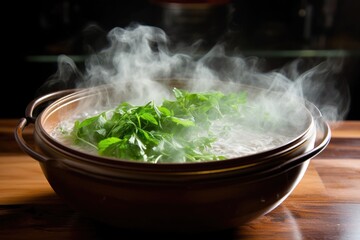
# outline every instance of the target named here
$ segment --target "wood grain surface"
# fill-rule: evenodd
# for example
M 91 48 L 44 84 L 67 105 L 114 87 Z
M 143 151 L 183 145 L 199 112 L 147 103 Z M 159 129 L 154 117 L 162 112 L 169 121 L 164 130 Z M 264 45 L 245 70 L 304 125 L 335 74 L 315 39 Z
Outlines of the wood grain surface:
M 13 119 L 2 119 L 0 123 L 0 240 L 15 239 L 145 239 L 151 238 L 164 239 L 337 239 L 360 239 L 360 121 L 348 121 L 331 124 L 332 138 L 329 145 L 322 153 L 311 160 L 310 165 L 304 177 L 293 193 L 278 207 L 271 212 L 243 226 L 228 231 L 192 234 L 148 233 L 128 231 L 117 229 L 97 223 L 81 215 L 69 207 L 57 196 L 49 185 L 40 168 L 38 162 L 21 151 L 14 139 L 14 129 L 19 120 Z M 24 136 L 31 143 L 32 127 L 25 129 Z

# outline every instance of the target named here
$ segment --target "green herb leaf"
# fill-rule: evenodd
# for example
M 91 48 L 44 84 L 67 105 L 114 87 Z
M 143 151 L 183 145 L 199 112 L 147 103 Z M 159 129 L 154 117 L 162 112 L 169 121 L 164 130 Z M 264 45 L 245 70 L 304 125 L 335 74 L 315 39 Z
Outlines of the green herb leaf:
M 75 143 L 80 145 L 84 144 L 96 148 L 100 155 L 123 159 L 144 161 L 156 163 L 167 162 L 191 162 L 217 160 L 224 159 L 224 156 L 218 156 L 210 152 L 211 148 L 216 139 L 209 129 L 212 121 L 223 118 L 225 115 L 238 114 L 241 105 L 246 103 L 246 93 L 234 93 L 226 94 L 219 92 L 196 93 L 181 89 L 173 88 L 175 100 L 164 100 L 162 104 L 157 106 L 153 101 L 141 106 L 134 106 L 127 102 L 121 103 L 114 109 L 80 121 L 76 121 L 71 134 Z

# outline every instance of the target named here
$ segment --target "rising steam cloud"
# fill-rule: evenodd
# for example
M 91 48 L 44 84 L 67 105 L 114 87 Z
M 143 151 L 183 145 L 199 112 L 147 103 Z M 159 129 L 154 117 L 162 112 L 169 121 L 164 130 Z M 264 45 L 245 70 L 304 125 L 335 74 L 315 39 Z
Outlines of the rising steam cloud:
M 204 90 L 211 89 L 214 83 L 219 80 L 227 82 L 237 82 L 251 85 L 283 93 L 285 95 L 295 95 L 302 99 L 312 102 L 317 107 L 328 121 L 337 121 L 345 118 L 349 108 L 349 92 L 346 85 L 337 78 L 342 69 L 341 62 L 335 62 L 330 59 L 304 70 L 304 62 L 299 59 L 292 62 L 280 69 L 269 72 L 261 72 L 257 67 L 256 57 L 246 58 L 241 56 L 227 55 L 223 45 L 218 44 L 205 54 L 201 55 L 195 54 L 197 49 L 191 50 L 174 52 L 169 49 L 169 39 L 164 31 L 156 27 L 137 25 L 133 25 L 126 28 L 114 28 L 108 34 L 109 46 L 86 59 L 85 66 L 85 71 L 79 71 L 71 59 L 65 56 L 59 56 L 58 71 L 46 85 L 48 87 L 52 85 L 73 85 L 78 88 L 90 87 L 102 84 L 113 84 L 120 90 L 126 83 L 136 86 L 137 91 L 133 94 L 139 100 L 147 101 L 148 99 L 161 100 L 166 94 L 161 92 L 163 88 L 154 80 L 163 79 L 178 79 L 189 80 L 194 90 Z M 271 103 L 266 104 L 271 108 Z

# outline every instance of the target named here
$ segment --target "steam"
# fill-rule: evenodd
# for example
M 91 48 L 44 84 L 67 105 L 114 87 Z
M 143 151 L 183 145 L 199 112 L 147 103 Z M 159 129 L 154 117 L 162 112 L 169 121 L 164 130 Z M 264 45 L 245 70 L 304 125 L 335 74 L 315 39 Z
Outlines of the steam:
M 229 83 L 242 83 L 281 93 L 276 100 L 281 105 L 283 101 L 288 101 L 288 96 L 297 96 L 299 100 L 310 101 L 319 109 L 326 120 L 333 121 L 344 119 L 349 109 L 349 91 L 345 83 L 337 78 L 342 69 L 342 63 L 328 60 L 314 66 L 307 67 L 302 60 L 293 61 L 280 69 L 269 72 L 261 72 L 258 68 L 258 61 L 256 57 L 245 58 L 245 57 L 227 54 L 224 45 L 218 44 L 205 54 L 201 55 L 196 52 L 196 46 L 192 49 L 174 52 L 169 49 L 169 40 L 165 32 L 159 28 L 137 24 L 124 28 L 114 28 L 107 35 L 109 42 L 108 47 L 86 59 L 84 71 L 80 71 L 72 60 L 65 56 L 59 56 L 58 70 L 51 80 L 46 83 L 46 87 L 57 86 L 70 86 L 78 88 L 84 88 L 96 86 L 103 84 L 113 84 L 120 94 L 126 85 L 132 85 L 132 102 L 136 104 L 150 100 L 160 101 L 169 94 L 163 86 L 155 80 L 162 79 L 178 79 L 183 81 L 194 90 L 208 90 L 213 88 L 219 80 Z M 274 103 L 265 95 L 255 97 L 268 109 L 274 108 Z M 291 113 L 280 113 L 280 115 L 287 117 Z

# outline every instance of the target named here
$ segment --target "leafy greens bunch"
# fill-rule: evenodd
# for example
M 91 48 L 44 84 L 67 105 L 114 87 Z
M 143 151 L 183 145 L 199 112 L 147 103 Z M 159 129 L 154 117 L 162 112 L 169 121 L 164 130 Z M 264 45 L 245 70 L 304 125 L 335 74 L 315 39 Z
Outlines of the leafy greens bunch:
M 219 156 L 211 152 L 211 146 L 216 141 L 216 137 L 210 130 L 212 121 L 222 119 L 225 115 L 238 113 L 240 104 L 246 103 L 246 92 L 226 94 L 218 91 L 201 93 L 196 93 L 185 90 L 174 88 L 175 100 L 164 100 L 162 104 L 157 106 L 153 101 L 141 106 L 134 106 L 125 101 L 114 109 L 80 121 L 76 121 L 71 133 L 76 144 L 84 144 L 95 148 L 100 155 L 123 159 L 136 160 L 153 163 L 168 162 L 193 162 L 225 159 L 225 156 Z

